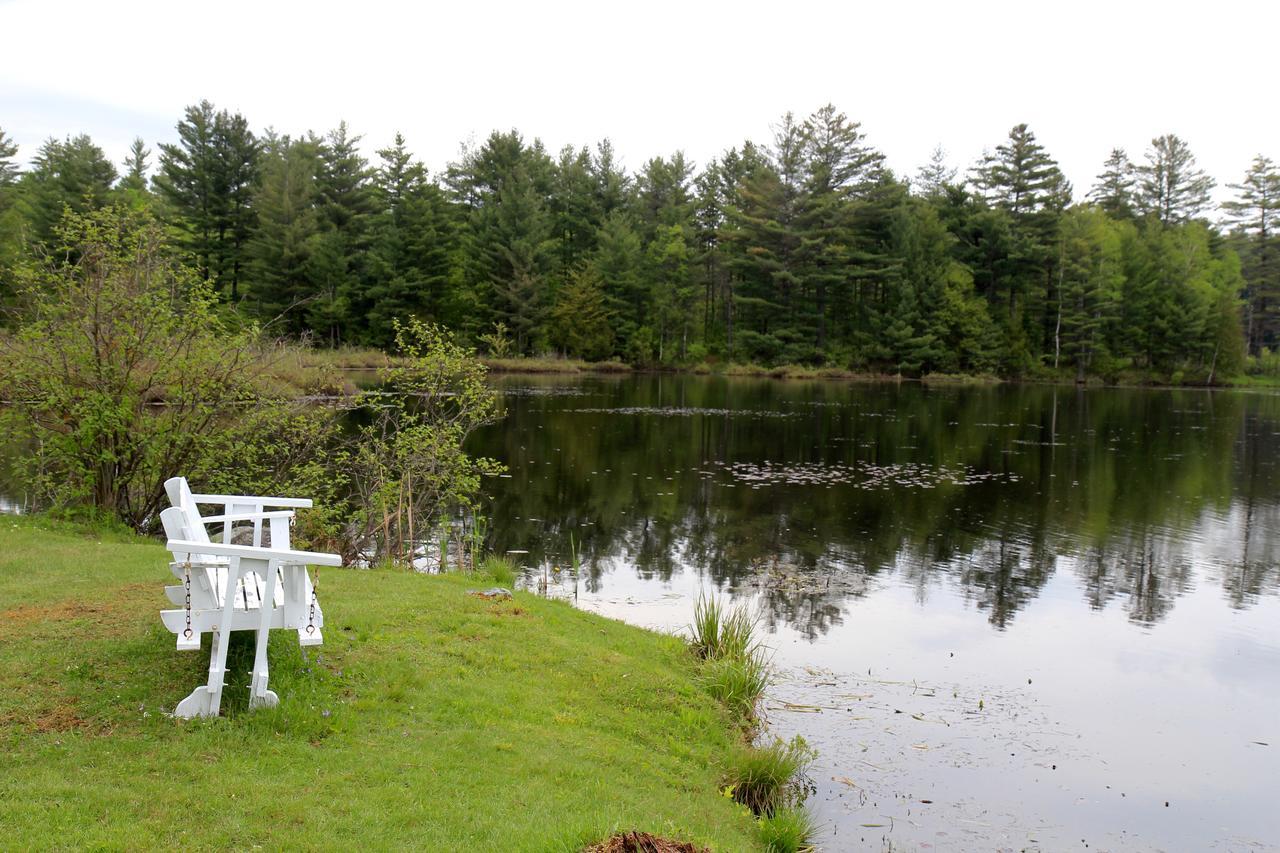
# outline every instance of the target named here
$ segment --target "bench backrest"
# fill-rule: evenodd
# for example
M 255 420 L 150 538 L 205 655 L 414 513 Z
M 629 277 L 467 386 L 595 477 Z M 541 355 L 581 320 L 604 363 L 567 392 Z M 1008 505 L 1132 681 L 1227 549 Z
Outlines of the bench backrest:
M 165 488 L 172 507 L 178 509 L 187 514 L 188 523 L 184 523 L 184 531 L 186 535 L 180 536 L 169 535 L 169 538 L 180 538 L 188 541 L 205 542 L 212 542 L 204 525 L 199 522 L 200 514 L 189 485 L 185 477 L 180 476 L 171 478 L 165 482 Z M 170 534 L 167 523 L 166 524 L 166 534 Z M 162 523 L 164 520 L 164 513 L 162 512 Z

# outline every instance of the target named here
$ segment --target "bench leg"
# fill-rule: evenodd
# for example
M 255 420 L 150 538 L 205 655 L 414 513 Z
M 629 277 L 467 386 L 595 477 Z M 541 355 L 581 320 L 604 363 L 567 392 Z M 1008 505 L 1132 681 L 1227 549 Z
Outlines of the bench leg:
M 175 708 L 174 716 L 188 718 L 199 716 L 217 716 L 220 709 L 221 695 L 225 677 L 225 667 L 237 585 L 240 575 L 240 559 L 233 558 L 228 569 L 221 623 L 212 633 L 213 639 L 208 684 L 197 688 Z
M 265 591 L 260 601 L 260 622 L 256 637 L 255 659 L 251 674 L 249 708 L 277 706 L 279 700 L 277 694 L 267 689 L 268 677 L 268 663 L 267 652 L 268 648 L 270 624 L 274 607 L 274 598 L 276 579 L 275 565 L 268 565 L 263 573 Z

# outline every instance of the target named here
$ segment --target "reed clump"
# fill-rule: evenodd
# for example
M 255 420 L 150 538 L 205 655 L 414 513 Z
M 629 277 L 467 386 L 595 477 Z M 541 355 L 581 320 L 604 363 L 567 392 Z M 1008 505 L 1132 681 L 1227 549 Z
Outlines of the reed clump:
M 800 735 L 788 741 L 777 739 L 766 745 L 742 744 L 729 757 L 726 773 L 726 782 L 735 800 L 751 809 L 758 816 L 771 816 L 780 808 L 796 804 L 803 799 L 803 775 L 816 754 Z
M 760 647 L 753 637 L 757 622 L 744 606 L 729 608 L 719 599 L 713 596 L 700 595 L 695 605 L 693 621 L 690 627 L 692 649 L 698 657 L 709 661 L 739 658 L 755 655 L 760 651 Z
M 704 679 L 708 691 L 727 708 L 734 718 L 749 727 L 756 721 L 758 702 L 769 682 L 769 667 L 759 654 L 750 654 L 742 657 L 714 659 L 706 663 L 704 669 Z
M 811 812 L 802 806 L 786 806 L 776 809 L 772 815 L 758 819 L 758 825 L 761 842 L 769 853 L 811 853 L 817 849 L 814 843 L 818 830 L 818 826 Z
M 729 607 L 713 596 L 701 595 L 696 603 L 693 621 L 690 626 L 690 646 L 695 655 L 703 660 L 703 679 L 708 691 L 726 707 L 734 718 L 745 728 L 752 728 L 756 722 L 758 703 L 769 683 L 770 668 L 762 646 L 754 637 L 757 621 L 744 606 Z
M 492 578 L 495 583 L 509 589 L 514 587 L 516 575 L 516 565 L 509 557 L 492 555 L 485 558 L 480 567 L 482 573 Z
M 801 853 L 812 850 L 817 828 L 812 816 L 804 807 L 806 769 L 816 754 L 801 737 L 756 746 L 751 740 L 757 729 L 759 703 L 770 682 L 771 670 L 763 645 L 754 637 L 758 622 L 743 605 L 731 606 L 713 596 L 703 595 L 696 601 L 689 642 L 692 652 L 702 660 L 703 683 L 710 694 L 720 702 L 743 728 L 744 740 L 726 757 L 725 793 L 757 815 L 759 835 L 765 849 L 782 853 Z

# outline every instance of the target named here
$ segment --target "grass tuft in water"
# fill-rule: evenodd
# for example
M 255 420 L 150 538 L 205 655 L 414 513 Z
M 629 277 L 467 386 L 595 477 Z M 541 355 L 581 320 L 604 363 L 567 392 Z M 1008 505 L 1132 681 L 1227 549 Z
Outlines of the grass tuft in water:
M 693 621 L 690 626 L 691 636 L 691 646 L 697 655 L 706 660 L 738 659 L 755 655 L 760 650 L 753 637 L 757 621 L 742 605 L 730 609 L 714 596 L 700 595 L 695 607 Z
M 725 706 L 735 718 L 749 728 L 756 718 L 756 706 L 769 682 L 769 667 L 760 654 L 752 653 L 742 657 L 722 658 L 706 662 L 703 669 L 703 676 L 708 692 Z
M 772 815 L 759 818 L 758 823 L 760 839 L 768 853 L 811 853 L 816 850 L 815 843 L 818 827 L 813 815 L 803 806 L 794 805 L 777 808 Z
M 693 622 L 690 626 L 690 647 L 704 662 L 702 677 L 708 691 L 726 707 L 745 729 L 751 729 L 756 720 L 757 705 L 769 682 L 771 670 L 760 645 L 754 638 L 757 621 L 743 605 L 729 608 L 713 596 L 700 595 L 695 607 Z
M 772 817 L 779 809 L 798 804 L 803 797 L 803 777 L 815 754 L 802 737 L 798 736 L 789 741 L 775 740 L 772 744 L 764 746 L 744 744 L 730 754 L 726 771 L 726 782 L 734 800 L 746 806 L 759 817 Z
M 516 574 L 516 568 L 514 562 L 507 557 L 499 556 L 488 556 L 481 564 L 482 573 L 489 576 L 499 585 L 510 589 L 514 587 Z

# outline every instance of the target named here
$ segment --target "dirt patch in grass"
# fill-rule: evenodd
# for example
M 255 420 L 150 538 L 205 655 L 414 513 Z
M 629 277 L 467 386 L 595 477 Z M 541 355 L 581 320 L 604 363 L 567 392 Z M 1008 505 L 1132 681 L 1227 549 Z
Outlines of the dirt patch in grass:
M 85 720 L 71 707 L 64 705 L 60 705 L 46 710 L 31 721 L 31 726 L 37 731 L 43 733 L 62 732 L 77 729 L 87 730 L 93 728 L 92 724 Z
M 73 702 L 61 700 L 57 704 L 33 709 L 28 713 L 14 712 L 0 714 L 0 729 L 11 727 L 35 733 L 45 734 L 66 732 L 75 730 L 94 735 L 109 733 L 110 729 L 86 719 L 80 715 Z
M 527 616 L 527 611 L 521 607 L 517 606 L 510 606 L 504 607 L 500 605 L 493 605 L 488 608 L 488 612 L 495 615 L 518 616 Z
M 615 835 L 600 843 L 587 848 L 583 853 L 708 853 L 708 849 L 690 843 L 661 838 L 645 832 L 632 831 Z
M 22 629 L 51 622 L 83 620 L 106 629 L 103 633 L 118 634 L 121 630 L 130 628 L 136 616 L 136 608 L 130 601 L 138 591 L 146 590 L 148 595 L 155 593 L 155 586 L 150 584 L 134 584 L 111 591 L 114 600 L 104 601 L 87 601 L 71 599 L 45 605 L 23 605 L 0 612 L 0 637 L 26 632 Z

